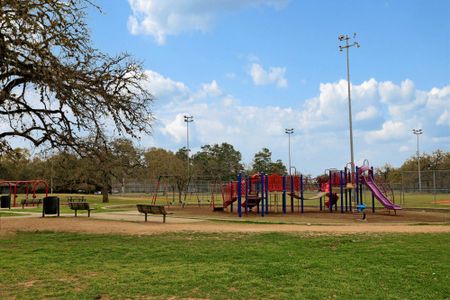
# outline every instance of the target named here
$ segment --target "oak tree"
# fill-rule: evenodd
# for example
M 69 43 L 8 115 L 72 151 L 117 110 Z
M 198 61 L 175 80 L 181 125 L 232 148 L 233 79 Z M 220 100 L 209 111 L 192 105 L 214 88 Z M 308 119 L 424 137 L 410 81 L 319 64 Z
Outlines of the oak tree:
M 92 45 L 86 20 L 87 8 L 93 5 L 89 0 L 1 0 L 0 19 L 0 121 L 3 125 L 0 134 L 0 150 L 7 150 L 13 137 L 22 137 L 36 146 L 47 143 L 54 147 L 65 147 L 78 148 L 86 136 L 104 136 L 106 127 L 135 138 L 141 132 L 149 133 L 151 128 L 152 114 L 150 108 L 153 98 L 149 91 L 145 88 L 145 74 L 140 63 L 127 54 L 110 56 L 96 49 Z

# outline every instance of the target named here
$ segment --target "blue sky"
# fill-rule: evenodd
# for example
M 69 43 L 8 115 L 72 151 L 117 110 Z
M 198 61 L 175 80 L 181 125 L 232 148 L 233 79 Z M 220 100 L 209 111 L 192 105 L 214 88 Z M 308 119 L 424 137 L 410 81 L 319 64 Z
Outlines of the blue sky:
M 296 130 L 292 140 L 292 162 L 301 172 L 317 174 L 328 168 L 342 168 L 350 159 L 349 150 L 345 55 L 338 51 L 338 35 L 356 33 L 362 48 L 350 49 L 355 148 L 356 159 L 360 162 L 367 158 L 375 167 L 388 163 L 398 166 L 415 152 L 415 138 L 410 129 L 421 127 L 424 131 L 421 141 L 423 151 L 430 152 L 439 148 L 450 152 L 450 2 L 442 0 L 352 1 L 200 0 L 97 0 L 104 13 L 90 10 L 88 21 L 95 46 L 109 53 L 128 52 L 142 62 L 149 76 L 147 85 L 157 98 L 154 108 L 157 119 L 152 137 L 145 136 L 137 143 L 143 147 L 157 146 L 175 150 L 186 144 L 184 114 L 193 114 L 191 147 L 195 153 L 202 144 L 229 142 L 242 152 L 245 163 L 250 163 L 255 152 L 266 146 L 273 152 L 273 158 L 287 162 L 287 139 L 283 129 L 292 127 Z

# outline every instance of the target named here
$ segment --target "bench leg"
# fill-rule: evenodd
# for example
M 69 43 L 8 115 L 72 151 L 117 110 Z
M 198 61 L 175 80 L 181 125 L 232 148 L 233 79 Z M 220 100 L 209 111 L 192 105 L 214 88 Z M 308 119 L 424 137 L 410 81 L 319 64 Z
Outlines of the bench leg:
M 90 211 L 92 210 L 88 210 L 88 217 L 90 217 Z
M 166 221 L 166 215 L 164 213 L 163 218 L 163 223 L 167 222 Z
M 147 213 L 145 213 L 145 222 L 147 222 Z
M 75 217 L 77 217 L 77 210 L 75 210 Z

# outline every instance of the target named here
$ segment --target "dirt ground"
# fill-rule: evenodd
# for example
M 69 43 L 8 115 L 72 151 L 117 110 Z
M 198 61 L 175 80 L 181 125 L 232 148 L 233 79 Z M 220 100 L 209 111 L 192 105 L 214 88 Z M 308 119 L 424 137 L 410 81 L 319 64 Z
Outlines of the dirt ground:
M 321 211 L 314 207 L 304 207 L 304 214 L 299 213 L 299 207 L 295 206 L 292 214 L 289 209 L 285 215 L 281 210 L 271 212 L 262 217 L 254 211 L 247 214 L 242 209 L 242 220 L 254 222 L 264 222 L 285 223 L 304 224 L 308 223 L 315 224 L 353 224 L 362 218 L 362 214 L 357 212 L 347 212 L 342 213 L 338 210 L 331 213 L 327 210 Z M 367 223 L 392 224 L 402 223 L 405 224 L 430 223 L 443 223 L 450 222 L 450 210 L 400 210 L 395 214 L 379 208 L 373 215 L 368 208 L 366 215 Z M 178 206 L 169 207 L 169 211 L 173 212 L 174 216 L 181 217 L 209 219 L 232 220 L 234 221 L 239 219 L 235 209 L 234 214 L 227 212 L 214 212 L 208 207 L 201 207 L 191 206 L 182 208 Z
M 375 214 L 367 214 L 367 221 L 362 221 L 360 213 L 347 213 L 343 214 L 308 211 L 304 214 L 270 214 L 264 218 L 252 212 L 240 219 L 235 215 L 224 212 L 213 213 L 207 208 L 190 207 L 186 208 L 173 207 L 169 210 L 173 213 L 167 217 L 167 223 L 162 223 L 162 216 L 149 216 L 149 221 L 145 224 L 143 215 L 134 210 L 104 213 L 96 213 L 87 218 L 85 214 L 75 218 L 72 214 L 64 214 L 60 217 L 51 217 L 41 218 L 38 213 L 17 217 L 0 217 L 0 234 L 12 234 L 19 231 L 47 231 L 109 234 L 148 235 L 169 232 L 238 232 L 243 233 L 266 232 L 321 233 L 332 234 L 371 233 L 450 233 L 450 226 L 444 224 L 450 222 L 450 212 L 402 211 L 397 215 L 389 214 L 381 211 Z

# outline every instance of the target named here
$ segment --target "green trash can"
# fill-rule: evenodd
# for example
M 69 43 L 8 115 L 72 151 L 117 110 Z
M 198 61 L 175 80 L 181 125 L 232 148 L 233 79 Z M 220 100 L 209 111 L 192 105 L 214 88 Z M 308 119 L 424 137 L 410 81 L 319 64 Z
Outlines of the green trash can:
M 10 210 L 11 206 L 11 196 L 9 195 L 3 195 L 1 196 L 0 197 L 0 207 L 3 208 L 9 208 Z
M 59 217 L 60 213 L 60 201 L 59 197 L 51 196 L 47 196 L 49 197 L 44 197 L 43 202 L 43 206 L 42 217 L 45 217 L 45 215 L 50 214 L 57 214 Z

